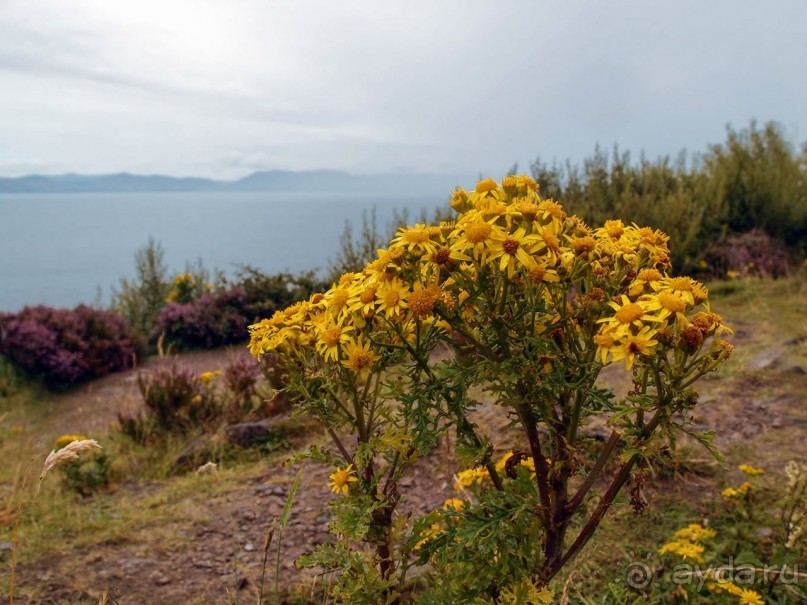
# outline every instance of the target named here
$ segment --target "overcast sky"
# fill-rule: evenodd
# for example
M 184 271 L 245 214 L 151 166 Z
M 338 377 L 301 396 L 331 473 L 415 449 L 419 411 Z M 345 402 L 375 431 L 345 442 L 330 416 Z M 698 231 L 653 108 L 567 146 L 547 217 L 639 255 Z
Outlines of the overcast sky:
M 133 172 L 235 178 L 259 169 L 342 169 L 357 173 L 416 171 L 478 171 L 499 176 L 518 159 L 523 166 L 536 157 L 581 160 L 598 143 L 656 156 L 687 148 L 696 152 L 723 139 L 727 122 L 742 128 L 752 120 L 781 122 L 794 142 L 807 133 L 807 4 L 804 0 L 760 2 L 726 1 L 583 1 L 547 2 L 400 1 L 114 0 L 0 0 L 0 174 Z

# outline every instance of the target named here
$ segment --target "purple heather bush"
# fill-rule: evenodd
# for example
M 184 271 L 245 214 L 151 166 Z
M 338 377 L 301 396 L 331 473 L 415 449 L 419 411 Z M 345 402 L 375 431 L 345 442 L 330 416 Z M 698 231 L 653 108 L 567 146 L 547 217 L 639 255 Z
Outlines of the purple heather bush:
M 157 320 L 156 334 L 164 333 L 166 342 L 178 347 L 191 347 L 212 348 L 245 341 L 248 336 L 247 327 L 252 320 L 245 308 L 246 294 L 242 288 L 235 287 L 212 294 L 205 294 L 187 304 L 169 303 L 165 305 Z
M 131 367 L 141 352 L 139 344 L 131 328 L 117 313 L 81 305 L 72 310 L 56 309 L 45 306 L 26 307 L 18 313 L 0 313 L 0 353 L 31 375 L 42 378 L 46 385 L 52 388 L 64 387 Z

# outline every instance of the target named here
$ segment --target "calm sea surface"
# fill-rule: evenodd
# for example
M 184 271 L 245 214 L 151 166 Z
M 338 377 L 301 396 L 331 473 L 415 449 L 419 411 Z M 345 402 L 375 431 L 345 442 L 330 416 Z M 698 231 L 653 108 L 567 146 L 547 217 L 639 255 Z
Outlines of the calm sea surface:
M 385 229 L 396 210 L 408 209 L 411 222 L 425 209 L 430 213 L 447 202 L 446 194 L 401 196 L 366 194 L 184 192 L 168 193 L 0 195 L 0 310 L 16 310 L 26 305 L 41 304 L 67 307 L 96 301 L 100 289 L 103 302 L 108 302 L 110 289 L 122 277 L 134 276 L 134 254 L 152 236 L 163 245 L 166 265 L 173 271 L 182 270 L 187 263 L 201 259 L 207 269 L 218 268 L 231 275 L 238 264 L 250 264 L 266 272 L 325 270 L 338 248 L 345 221 L 351 221 L 360 233 L 363 212 L 376 208 L 379 227 Z

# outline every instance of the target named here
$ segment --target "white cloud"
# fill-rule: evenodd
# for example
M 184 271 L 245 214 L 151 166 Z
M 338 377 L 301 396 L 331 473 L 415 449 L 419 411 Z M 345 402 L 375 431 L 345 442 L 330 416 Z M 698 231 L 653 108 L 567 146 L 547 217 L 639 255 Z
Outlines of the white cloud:
M 366 172 L 398 169 L 496 171 L 537 155 L 580 158 L 597 142 L 657 154 L 688 146 L 695 151 L 720 138 L 726 121 L 742 127 L 752 118 L 781 120 L 786 126 L 803 121 L 807 77 L 799 64 L 807 49 L 801 29 L 807 9 L 801 2 L 779 2 L 760 11 L 759 5 L 740 2 L 686 2 L 669 5 L 632 1 L 602 3 L 360 2 L 161 0 L 133 2 L 93 0 L 0 1 L 0 174 L 21 174 L 40 166 L 54 172 L 108 172 L 121 170 L 234 177 L 259 168 L 338 168 Z

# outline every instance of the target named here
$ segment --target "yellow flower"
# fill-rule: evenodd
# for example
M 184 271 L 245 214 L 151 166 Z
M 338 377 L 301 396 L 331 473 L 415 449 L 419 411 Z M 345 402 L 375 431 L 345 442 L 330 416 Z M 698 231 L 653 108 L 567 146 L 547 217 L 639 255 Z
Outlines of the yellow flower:
M 696 304 L 696 293 L 699 299 L 705 299 L 706 293 L 705 288 L 698 282 L 688 277 L 683 276 L 681 277 L 665 277 L 659 284 L 654 287 L 657 291 L 667 290 L 672 292 L 683 298 L 686 303 L 693 306 Z
M 407 250 L 418 252 L 422 254 L 426 253 L 430 254 L 435 252 L 437 243 L 431 240 L 432 230 L 428 225 L 420 224 L 414 226 L 410 226 L 399 229 L 396 237 L 392 240 L 391 244 L 402 244 Z
M 760 594 L 752 590 L 748 589 L 740 589 L 736 596 L 738 596 L 740 600 L 738 605 L 764 605 L 764 601 Z
M 735 497 L 736 497 L 741 494 L 735 489 L 730 487 L 725 489 L 724 489 L 722 493 L 722 497 L 725 499 L 729 499 Z
M 382 283 L 377 293 L 379 305 L 379 310 L 384 312 L 387 317 L 395 317 L 403 314 L 403 310 L 407 308 L 407 299 L 409 292 L 408 287 L 398 278 L 396 277 Z
M 356 341 L 349 340 L 345 348 L 345 360 L 341 363 L 349 369 L 359 374 L 369 371 L 377 356 L 370 350 L 370 342 L 363 340 L 361 335 Z
M 418 282 L 414 284 L 413 292 L 409 293 L 408 302 L 408 306 L 412 313 L 420 317 L 424 317 L 432 314 L 434 306 L 439 300 L 441 292 L 439 286 L 432 284 L 425 286 Z
M 698 544 L 692 543 L 686 540 L 680 540 L 666 544 L 658 551 L 661 555 L 669 553 L 680 556 L 683 560 L 690 559 L 701 564 L 704 561 L 702 555 L 705 549 L 704 547 Z
M 612 355 L 613 361 L 617 361 L 624 358 L 626 363 L 626 368 L 629 369 L 633 367 L 636 355 L 644 355 L 648 356 L 652 354 L 651 347 L 657 345 L 658 341 L 653 338 L 658 332 L 645 325 L 636 335 L 629 334 L 616 346 L 612 347 L 609 351 Z
M 506 272 L 509 278 L 513 276 L 515 268 L 519 264 L 529 270 L 536 264 L 531 255 L 537 247 L 537 237 L 532 235 L 527 235 L 525 228 L 519 228 L 513 233 L 498 232 L 491 237 L 492 241 L 490 248 L 490 260 L 500 259 L 498 266 L 501 272 Z
M 500 473 L 504 472 L 507 462 L 514 454 L 512 450 L 505 454 L 496 462 L 495 467 L 496 471 Z
M 358 481 L 352 463 L 345 468 L 337 467 L 336 471 L 329 475 L 330 482 L 328 485 L 332 492 L 338 494 L 347 495 L 349 491 L 349 484 Z
M 326 294 L 326 300 L 330 309 L 335 313 L 340 313 L 346 309 L 347 303 L 351 296 L 350 290 L 345 285 L 340 285 L 339 287 L 333 288 Z
M 66 434 L 59 437 L 56 441 L 56 450 L 61 449 L 65 447 L 71 443 L 75 441 L 81 441 L 86 439 L 86 437 L 81 435 L 75 434 Z
M 459 493 L 460 489 L 470 487 L 478 483 L 483 483 L 491 478 L 489 472 L 483 465 L 472 469 L 465 470 L 458 473 L 456 479 L 456 484 L 457 490 Z
M 498 184 L 493 178 L 489 178 L 484 180 L 478 181 L 476 188 L 476 193 L 483 194 L 487 194 L 496 191 L 498 188 Z
M 437 537 L 442 533 L 443 529 L 438 523 L 434 523 L 429 527 L 424 529 L 420 534 L 421 538 L 416 544 L 414 548 L 419 549 L 425 544 L 431 540 Z
M 479 212 L 465 214 L 464 220 L 457 224 L 457 228 L 449 238 L 452 259 L 462 261 L 468 261 L 472 259 L 466 254 L 469 250 L 473 258 L 483 263 L 486 259 L 492 236 L 502 229 L 483 219 Z
M 452 198 L 449 204 L 450 204 L 451 208 L 458 212 L 464 212 L 470 208 L 468 193 L 460 186 L 452 193 Z
M 350 337 L 349 333 L 353 328 L 349 326 L 344 326 L 337 323 L 332 320 L 327 320 L 317 327 L 316 350 L 324 357 L 326 361 L 330 360 L 337 361 L 339 354 L 339 345 L 350 342 Z
M 674 317 L 680 327 L 687 323 L 685 312 L 687 308 L 687 303 L 680 295 L 671 291 L 663 290 L 654 295 L 644 297 L 645 307 L 648 311 L 659 311 L 659 319 L 665 320 L 669 317 Z
M 605 324 L 609 329 L 613 329 L 616 337 L 629 334 L 632 326 L 640 328 L 644 326 L 643 322 L 657 322 L 661 321 L 659 318 L 647 313 L 646 305 L 647 303 L 641 300 L 637 302 L 631 302 L 627 296 L 621 295 L 621 304 L 616 302 L 610 302 L 609 304 L 615 311 L 614 316 L 600 319 L 596 322 Z
M 534 283 L 549 282 L 559 282 L 560 278 L 556 270 L 552 269 L 548 269 L 544 263 L 537 260 L 529 270 L 530 278 Z
M 744 473 L 749 476 L 755 476 L 764 474 L 764 469 L 755 467 L 750 465 L 743 464 L 738 467 L 740 471 Z
M 219 370 L 215 371 L 207 371 L 200 374 L 200 379 L 203 384 L 206 384 L 218 377 L 223 373 Z
M 616 342 L 612 334 L 608 332 L 603 332 L 593 337 L 593 341 L 598 347 L 596 357 L 603 365 L 607 365 L 607 358 L 610 352 L 611 354 L 616 346 Z
M 457 513 L 461 513 L 466 502 L 458 498 L 450 498 L 444 501 L 443 510 L 447 510 L 454 509 Z
M 357 312 L 363 316 L 370 316 L 375 309 L 377 298 L 378 285 L 372 284 L 367 284 L 362 287 L 355 288 L 352 292 L 351 298 L 348 302 L 348 309 L 352 312 Z
M 677 531 L 674 536 L 679 540 L 687 540 L 691 542 L 698 542 L 716 537 L 716 532 L 713 530 L 703 528 L 700 524 L 690 524 L 687 528 Z

